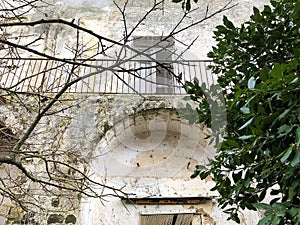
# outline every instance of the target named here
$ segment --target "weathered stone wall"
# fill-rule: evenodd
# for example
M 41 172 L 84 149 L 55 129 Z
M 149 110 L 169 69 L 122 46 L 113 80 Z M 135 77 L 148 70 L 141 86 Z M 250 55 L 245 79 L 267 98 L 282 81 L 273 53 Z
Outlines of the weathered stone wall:
M 214 196 L 210 189 L 213 185 L 211 180 L 189 179 L 195 164 L 207 162 L 207 157 L 214 155 L 214 149 L 208 146 L 205 138 L 206 128 L 199 126 L 190 126 L 177 115 L 177 109 L 185 104 L 181 97 L 167 96 L 149 96 L 145 99 L 137 95 L 84 95 L 77 94 L 64 97 L 74 99 L 73 107 L 62 112 L 64 120 L 54 116 L 45 117 L 37 129 L 41 135 L 29 140 L 30 144 L 43 143 L 50 153 L 54 141 L 59 140 L 58 146 L 65 150 L 66 154 L 61 156 L 68 162 L 76 156 L 84 158 L 86 163 L 80 162 L 78 166 L 90 172 L 92 178 L 131 193 L 138 197 L 169 197 Z M 225 216 L 212 200 L 200 205 L 127 205 L 118 198 L 106 197 L 105 201 L 62 193 L 60 197 L 46 196 L 39 199 L 39 203 L 47 208 L 47 212 L 35 208 L 30 212 L 25 213 L 8 201 L 1 204 L 0 223 L 10 224 L 63 225 L 67 224 L 96 225 L 107 225 L 111 224 L 130 225 L 138 224 L 140 213 L 152 213 L 194 210 L 200 214 L 195 224 L 235 224 L 227 221 Z M 111 1 L 53 0 L 51 5 L 35 14 L 30 15 L 29 20 L 48 18 L 74 19 L 82 25 L 104 36 L 120 40 L 123 34 L 123 24 L 121 15 Z M 238 2 L 239 6 L 175 36 L 178 40 L 175 44 L 177 49 L 185 49 L 180 42 L 190 41 L 199 36 L 189 53 L 185 55 L 185 59 L 204 59 L 214 42 L 212 38 L 214 27 L 222 22 L 222 14 L 226 15 L 237 24 L 249 18 L 252 6 L 260 7 L 268 1 L 242 1 L 234 0 L 233 4 Z M 157 11 L 133 33 L 137 36 L 156 36 L 168 33 L 182 15 L 180 4 L 176 5 L 166 0 L 164 7 Z M 64 48 L 66 43 L 76 43 L 75 33 L 67 28 L 52 26 L 38 26 L 34 31 L 38 34 L 46 33 L 46 37 L 38 48 L 50 54 L 67 58 L 73 56 Z M 19 111 L 15 108 L 2 106 L 0 119 L 16 133 L 24 131 L 32 119 L 32 115 L 25 111 Z M 128 20 L 128 27 L 132 28 L 153 1 L 130 1 L 126 13 Z M 225 0 L 208 0 L 201 3 L 205 6 L 209 3 L 209 11 L 213 12 L 226 4 Z M 255 224 L 258 215 L 245 213 L 243 223 L 248 225 Z M 182 25 L 188 24 L 205 15 L 205 7 L 203 11 L 193 13 Z M 88 35 L 79 39 L 91 47 L 95 42 L 92 38 L 90 41 Z M 30 162 L 33 169 L 39 172 L 43 169 L 38 162 Z M 53 134 L 61 133 L 60 140 Z M 86 54 L 91 56 L 94 52 L 90 50 Z M 110 190 L 105 190 L 104 194 L 110 194 Z M 21 30 L 12 30 L 12 34 Z M 28 28 L 21 28 L 26 33 Z
M 23 173 L 13 165 L 4 164 L 0 165 L 1 188 L 8 189 L 8 194 L 11 192 L 16 194 L 14 203 L 7 196 L 2 199 L 0 206 L 0 224 L 7 224 L 11 225 L 28 224 L 36 225 L 43 224 L 75 224 L 77 220 L 81 197 L 74 193 L 63 191 L 56 192 L 54 188 L 49 187 L 47 192 L 41 189 L 41 185 L 35 182 L 28 181 Z M 62 152 L 57 150 L 63 144 L 60 136 L 64 134 L 64 130 L 70 119 L 62 112 L 52 116 L 44 117 L 34 131 L 26 143 L 23 150 L 31 152 L 34 157 L 29 157 L 29 160 L 21 160 L 28 172 L 38 178 L 43 176 L 46 172 L 45 165 L 42 161 L 40 156 L 52 154 L 54 155 Z M 7 97 L 8 101 L 0 105 L 0 120 L 3 124 L 3 126 L 11 129 L 11 135 L 16 138 L 20 137 L 31 124 L 38 110 L 36 107 L 36 99 L 33 97 L 21 97 L 22 101 L 21 105 Z M 72 158 L 65 154 L 62 156 L 66 162 L 70 161 Z M 68 107 L 71 102 L 65 101 L 62 107 Z M 18 203 L 19 200 L 23 206 L 27 208 L 26 212 Z M 4 157 L 10 155 L 10 152 L 5 152 Z M 60 108 L 61 106 L 54 106 L 53 110 Z M 51 173 L 56 168 L 50 168 Z M 72 95 L 65 97 L 72 99 Z M 25 152 L 22 157 L 27 157 Z M 78 165 L 79 170 L 83 165 Z M 73 154 L 70 150 L 69 155 Z
M 78 23 L 86 28 L 90 29 L 94 32 L 117 41 L 122 40 L 124 32 L 124 25 L 122 16 L 111 0 L 100 1 L 94 0 L 85 1 L 81 0 L 76 0 L 72 1 L 68 0 L 51 0 L 49 5 L 40 9 L 36 12 L 28 15 L 27 20 L 31 20 L 59 18 Z M 213 39 L 213 32 L 216 26 L 222 23 L 222 16 L 225 15 L 237 25 L 248 19 L 252 11 L 253 6 L 260 8 L 269 2 L 268 0 L 259 1 L 243 0 L 233 0 L 231 5 L 238 4 L 236 7 L 217 15 L 190 29 L 185 30 L 175 35 L 177 41 L 175 46 L 178 50 L 178 54 L 186 48 L 181 43 L 189 44 L 197 38 L 191 50 L 185 55 L 185 59 L 207 59 L 207 54 L 215 43 Z M 66 43 L 69 47 L 76 44 L 76 31 L 61 25 L 47 25 L 38 25 L 33 30 L 36 36 L 43 34 L 44 38 L 37 43 L 36 48 L 49 54 L 66 58 L 71 58 L 74 56 L 66 49 Z M 167 35 L 176 25 L 182 16 L 181 4 L 175 4 L 168 0 L 165 0 L 164 6 L 150 14 L 147 19 L 133 32 L 132 36 L 156 36 Z M 145 1 L 129 1 L 125 12 L 126 16 L 127 27 L 129 31 L 133 28 L 146 12 L 153 4 L 153 0 Z M 199 9 L 192 13 L 183 21 L 179 28 L 186 26 L 204 17 L 206 13 L 206 8 L 208 5 L 208 15 L 218 10 L 228 3 L 228 0 L 203 0 L 199 5 Z M 79 41 L 83 43 L 90 50 L 86 52 L 86 56 L 92 56 L 95 52 L 92 47 L 98 40 L 88 35 L 79 37 Z M 32 27 L 16 28 L 7 32 L 12 36 L 18 32 L 27 33 L 29 30 L 32 34 Z M 117 4 L 123 7 L 125 0 L 117 0 Z M 31 52 L 23 56 L 34 56 Z M 112 48 L 111 52 L 112 54 L 116 51 Z
M 136 95 L 72 95 L 64 99 L 74 98 L 74 107 L 66 110 L 63 114 L 68 115 L 61 120 L 57 115 L 45 117 L 44 121 L 37 129 L 44 129 L 41 135 L 31 140 L 32 145 L 37 141 L 52 139 L 51 134 L 57 134 L 57 131 L 63 130 L 60 146 L 85 159 L 85 163 L 77 168 L 86 168 L 92 178 L 97 181 L 132 194 L 131 197 L 176 197 L 213 196 L 217 194 L 209 190 L 213 187 L 213 183 L 210 179 L 202 180 L 189 178 L 196 164 L 203 164 L 207 162 L 207 157 L 212 157 L 214 153 L 212 146 L 208 146 L 205 136 L 206 130 L 203 126 L 190 125 L 178 116 L 177 110 L 185 105 L 186 101 L 182 100 L 183 96 L 146 96 L 146 98 Z M 75 224 L 104 225 L 115 224 L 130 225 L 139 223 L 140 214 L 147 213 L 158 214 L 164 212 L 170 213 L 196 211 L 199 215 L 200 224 L 235 224 L 226 221 L 226 217 L 218 208 L 213 200 L 199 205 L 141 205 L 127 204 L 115 197 L 108 197 L 113 191 L 99 187 L 98 192 L 108 196 L 101 200 L 63 192 L 56 196 L 40 196 L 38 203 L 49 211 L 44 211 L 35 206 L 31 211 L 24 213 L 21 209 L 10 204 L 2 206 L 2 210 L 6 210 L 6 224 L 30 224 L 49 225 Z M 7 117 L 6 122 L 26 116 L 15 113 Z M 30 164 L 36 173 L 44 168 L 37 163 Z M 12 110 L 11 108 L 2 106 L 1 112 Z M 65 160 L 69 163 L 69 156 L 65 154 Z M 257 219 L 256 215 L 247 220 Z M 44 147 L 48 147 L 46 141 Z M 65 125 L 67 129 L 62 129 Z

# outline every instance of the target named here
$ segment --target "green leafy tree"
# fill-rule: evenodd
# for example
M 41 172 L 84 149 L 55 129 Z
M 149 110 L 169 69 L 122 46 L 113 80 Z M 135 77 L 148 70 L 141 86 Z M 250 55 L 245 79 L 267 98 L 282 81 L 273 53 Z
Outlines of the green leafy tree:
M 270 6 L 265 6 L 261 12 L 255 7 L 250 20 L 238 27 L 225 17 L 223 19 L 224 24 L 216 27 L 215 36 L 218 45 L 207 55 L 213 59 L 214 65 L 210 67 L 214 73 L 219 75 L 218 84 L 225 100 L 227 120 L 226 133 L 217 155 L 207 166 L 197 166 L 192 177 L 199 177 L 203 179 L 210 175 L 215 182 L 214 190 L 218 191 L 220 196 L 218 202 L 231 219 L 239 223 L 238 213 L 240 209 L 264 210 L 264 217 L 259 221 L 259 225 L 296 225 L 300 223 L 300 102 L 300 0 L 272 0 Z M 199 102 L 197 112 L 200 122 L 204 122 L 210 127 L 212 115 L 215 111 L 210 110 L 213 105 L 216 86 L 204 91 L 198 81 L 185 83 L 186 92 L 191 95 L 192 100 Z

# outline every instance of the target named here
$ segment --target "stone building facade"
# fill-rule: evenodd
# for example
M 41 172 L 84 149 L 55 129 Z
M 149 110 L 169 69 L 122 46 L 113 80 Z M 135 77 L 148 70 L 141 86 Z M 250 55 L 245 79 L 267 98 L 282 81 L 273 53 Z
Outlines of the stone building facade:
M 50 149 L 58 138 L 54 135 L 60 133 L 60 148 L 69 153 L 62 156 L 66 162 L 75 161 L 71 153 L 77 153 L 85 160 L 77 165 L 82 168 L 95 180 L 130 194 L 125 198 L 114 197 L 112 191 L 100 188 L 96 191 L 107 196 L 100 200 L 62 191 L 61 195 L 49 196 L 39 196 L 39 202 L 48 210 L 43 210 L 38 207 L 26 212 L 8 202 L 1 203 L 0 224 L 7 225 L 19 224 L 54 225 L 76 224 L 81 225 L 108 225 L 112 224 L 125 225 L 151 225 L 158 224 L 195 225 L 236 224 L 227 220 L 227 216 L 218 208 L 215 198 L 218 194 L 209 190 L 214 186 L 211 179 L 202 180 L 189 178 L 197 164 L 205 164 L 216 152 L 215 147 L 205 138 L 209 130 L 203 126 L 190 124 L 180 116 L 180 108 L 185 107 L 184 92 L 180 93 L 172 89 L 165 91 L 166 85 L 159 88 L 156 84 L 147 86 L 147 81 L 143 83 L 132 82 L 142 95 L 131 90 L 124 91 L 116 79 L 107 79 L 104 86 L 97 87 L 102 82 L 88 81 L 88 88 L 84 89 L 86 83 L 82 82 L 79 90 L 75 88 L 73 92 L 64 94 L 62 99 L 68 99 L 65 110 L 56 115 L 44 117 L 37 129 L 46 134 L 36 139 Z M 253 6 L 261 7 L 269 1 L 235 1 L 231 4 L 239 3 L 236 7 L 215 16 L 192 28 L 178 33 L 168 46 L 171 50 L 155 55 L 156 60 L 171 61 L 176 58 L 167 52 L 180 56 L 181 63 L 173 65 L 175 75 L 184 70 L 186 81 L 192 73 L 189 68 L 199 67 L 200 76 L 206 75 L 206 85 L 216 82 L 215 78 L 211 78 L 205 68 L 206 64 L 187 64 L 207 59 L 206 55 L 214 43 L 213 34 L 214 27 L 221 23 L 224 14 L 237 24 L 249 18 Z M 28 20 L 37 20 L 45 18 L 62 18 L 68 20 L 74 19 L 83 26 L 95 32 L 116 40 L 122 39 L 124 26 L 122 15 L 110 0 L 97 1 L 93 0 L 52 0 L 50 4 L 39 11 L 28 16 Z M 154 43 L 156 37 L 162 37 L 172 30 L 183 13 L 180 4 L 175 4 L 165 0 L 161 7 L 136 29 L 133 36 L 143 38 L 139 41 L 132 41 L 132 47 L 141 50 Z M 67 58 L 73 56 L 66 49 L 66 43 L 76 43 L 76 31 L 65 29 L 58 25 L 40 25 L 35 28 L 34 32 L 46 35 L 37 48 L 46 53 L 58 57 Z M 5 103 L 0 103 L 0 119 L 16 134 L 25 129 L 32 116 Z M 127 27 L 133 28 L 143 15 L 153 4 L 153 0 L 143 1 L 128 1 L 126 8 Z M 200 10 L 194 12 L 179 26 L 186 26 L 202 18 L 206 12 L 206 5 L 209 5 L 209 12 L 214 12 L 226 4 L 227 0 L 212 0 L 199 3 Z M 87 56 L 95 55 L 95 40 L 86 35 L 80 39 L 88 50 L 82 55 Z M 259 218 L 258 214 L 242 211 L 241 216 L 242 225 L 255 225 Z M 194 44 L 189 48 L 183 43 L 191 43 L 194 39 Z M 112 55 L 121 50 L 117 48 L 110 51 Z M 35 57 L 31 52 L 22 57 Z M 31 167 L 39 168 L 39 163 L 33 163 Z M 117 0 L 121 7 L 126 1 Z M 91 85 L 100 89 L 90 91 Z M 31 101 L 30 97 L 25 100 L 29 106 Z M 146 76 L 153 73 L 145 71 Z M 33 186 L 33 193 L 38 192 Z M 20 30 L 14 30 L 10 32 L 20 32 Z M 185 62 L 188 67 L 182 66 Z M 145 59 L 141 56 L 138 60 Z

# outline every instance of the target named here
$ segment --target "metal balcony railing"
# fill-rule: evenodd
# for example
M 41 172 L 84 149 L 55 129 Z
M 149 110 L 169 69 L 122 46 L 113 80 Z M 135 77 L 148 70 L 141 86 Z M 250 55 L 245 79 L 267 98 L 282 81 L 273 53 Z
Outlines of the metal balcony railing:
M 0 89 L 6 89 L 18 92 L 41 93 L 53 93 L 57 92 L 68 83 L 73 82 L 73 84 L 67 89 L 66 93 L 98 93 L 107 94 L 111 93 L 122 94 L 138 93 L 143 94 L 186 94 L 178 80 L 182 83 L 193 80 L 195 78 L 209 86 L 215 83 L 216 77 L 206 68 L 212 61 L 170 61 L 158 63 L 149 61 L 137 60 L 124 61 L 104 60 L 80 60 L 72 61 L 64 60 L 60 61 L 45 59 L 18 59 L 6 58 L 0 60 Z

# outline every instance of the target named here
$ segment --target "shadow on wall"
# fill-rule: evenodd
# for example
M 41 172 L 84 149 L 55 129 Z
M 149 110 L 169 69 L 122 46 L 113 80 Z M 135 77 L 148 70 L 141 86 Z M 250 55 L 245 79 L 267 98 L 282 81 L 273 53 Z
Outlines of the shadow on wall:
M 98 145 L 96 149 L 95 161 L 92 164 L 94 169 L 100 176 L 115 177 L 175 177 L 189 177 L 196 164 L 204 164 L 208 157 L 212 157 L 215 152 L 208 151 L 204 128 L 196 125 L 190 125 L 179 118 L 175 109 L 152 109 L 139 112 L 135 114 L 131 115 L 115 124 L 113 128 L 107 132 Z

